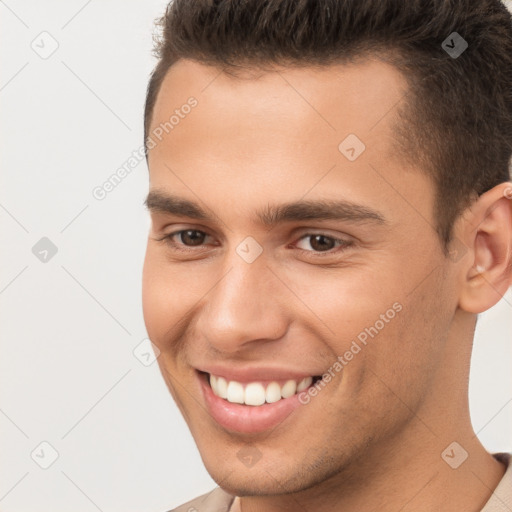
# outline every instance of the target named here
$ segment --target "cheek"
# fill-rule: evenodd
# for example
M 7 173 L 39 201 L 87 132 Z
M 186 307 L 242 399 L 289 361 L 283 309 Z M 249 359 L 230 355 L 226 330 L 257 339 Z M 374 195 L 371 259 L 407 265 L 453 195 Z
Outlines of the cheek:
M 323 272 L 301 273 L 300 280 L 290 274 L 289 279 L 293 281 L 292 289 L 310 309 L 306 316 L 317 326 L 317 333 L 328 343 L 333 365 L 340 355 L 343 359 L 343 397 L 364 396 L 373 403 L 375 397 L 387 395 L 386 385 L 393 389 L 400 390 L 401 396 L 412 396 L 428 385 L 429 371 L 435 365 L 438 346 L 442 341 L 434 330 L 442 331 L 450 320 L 442 317 L 443 306 L 438 298 L 443 296 L 443 279 L 435 279 L 426 284 L 427 288 L 411 293 L 410 282 L 418 282 L 411 269 L 403 265 L 400 272 L 393 273 L 389 267 L 385 273 L 379 268 L 348 268 Z M 437 327 L 433 325 L 432 318 L 436 318 Z
M 451 320 L 450 307 L 446 304 L 447 289 L 441 276 L 433 276 L 432 280 L 412 293 L 404 292 L 399 300 L 402 309 L 377 336 L 367 344 L 365 365 L 370 371 L 370 380 L 374 381 L 375 388 L 383 390 L 381 400 L 385 400 L 402 410 L 400 403 L 405 403 L 415 411 L 434 384 L 436 372 L 442 361 L 440 356 L 443 352 Z
M 170 266 L 165 264 L 157 251 L 148 246 L 144 262 L 142 278 L 142 296 L 143 314 L 147 332 L 151 340 L 162 350 L 162 346 L 164 335 L 184 312 L 182 309 L 183 301 L 179 301 L 176 289 L 180 288 L 180 283 L 173 280 L 169 270 Z
M 306 318 L 311 318 L 318 326 L 338 354 L 347 349 L 347 342 L 358 338 L 363 341 L 371 338 L 366 330 L 375 330 L 375 323 L 379 332 L 386 330 L 398 315 L 399 306 L 393 308 L 393 304 L 400 300 L 401 293 L 393 285 L 393 279 L 386 282 L 382 274 L 373 269 L 354 266 L 337 269 L 312 269 L 308 271 L 291 273 L 285 278 L 300 301 L 296 301 L 298 311 L 303 305 L 308 306 Z M 383 314 L 384 320 L 380 319 Z
M 142 278 L 142 295 L 143 315 L 147 331 L 151 340 L 163 351 L 170 348 L 166 345 L 176 339 L 193 317 L 196 305 L 212 285 L 206 275 L 203 276 L 197 267 L 183 263 L 172 263 L 165 256 L 165 252 L 156 248 L 148 246 L 144 262 Z

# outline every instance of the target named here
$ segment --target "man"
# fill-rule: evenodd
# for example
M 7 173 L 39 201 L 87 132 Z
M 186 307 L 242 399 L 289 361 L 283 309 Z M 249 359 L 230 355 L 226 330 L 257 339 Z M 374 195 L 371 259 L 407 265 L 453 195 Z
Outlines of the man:
M 312 2 L 292 0 L 178 0 L 170 4 L 161 22 L 163 29 L 157 65 L 148 88 L 144 126 L 151 186 L 146 203 L 152 218 L 143 273 L 143 308 L 148 335 L 158 349 L 160 370 L 191 431 L 205 465 L 218 488 L 175 509 L 179 511 L 279 512 L 284 511 L 512 511 L 512 471 L 509 453 L 488 454 L 471 426 L 468 402 L 469 363 L 477 315 L 497 303 L 510 286 L 512 270 L 512 188 L 509 172 L 512 150 L 512 24 L 510 14 L 498 0 L 436 0 L 416 2 L 336 0 Z

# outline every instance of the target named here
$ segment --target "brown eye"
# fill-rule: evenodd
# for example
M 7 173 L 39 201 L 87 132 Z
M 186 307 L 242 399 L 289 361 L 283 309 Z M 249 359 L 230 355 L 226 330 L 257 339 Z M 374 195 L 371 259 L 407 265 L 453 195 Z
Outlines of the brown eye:
M 309 235 L 310 242 L 310 246 L 316 251 L 326 251 L 331 249 L 335 247 L 335 241 L 333 238 L 329 237 L 319 234 L 315 235 Z
M 204 241 L 206 234 L 200 231 L 196 230 L 184 230 L 177 233 L 180 237 L 183 244 L 187 246 L 194 246 L 201 245 Z
M 330 257 L 342 252 L 347 249 L 352 245 L 351 241 L 335 237 L 322 233 L 309 233 L 302 236 L 295 244 L 298 249 L 305 255 L 308 257 Z

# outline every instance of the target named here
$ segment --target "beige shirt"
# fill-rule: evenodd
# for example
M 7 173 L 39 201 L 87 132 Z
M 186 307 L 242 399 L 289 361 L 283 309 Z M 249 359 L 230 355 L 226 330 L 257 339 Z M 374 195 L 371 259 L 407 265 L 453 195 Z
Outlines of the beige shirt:
M 229 494 L 220 487 L 217 487 L 210 492 L 202 495 L 168 512 L 240 512 L 240 503 L 239 498 Z M 481 512 L 512 512 L 512 474 L 511 453 L 496 453 L 492 455 L 507 467 L 506 471 L 502 479 L 487 502 L 484 506 Z

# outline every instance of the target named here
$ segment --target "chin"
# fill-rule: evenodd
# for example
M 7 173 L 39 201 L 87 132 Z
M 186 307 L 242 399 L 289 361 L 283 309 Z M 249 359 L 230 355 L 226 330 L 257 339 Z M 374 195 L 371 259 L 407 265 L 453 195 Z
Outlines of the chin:
M 268 474 L 260 474 L 256 476 L 249 470 L 246 475 L 241 475 L 234 471 L 228 476 L 224 475 L 220 475 L 210 472 L 210 475 L 218 485 L 230 494 L 241 497 L 248 496 L 273 496 L 298 492 L 309 487 L 306 483 L 298 486 L 290 486 L 290 482 L 286 476 L 278 473 L 275 477 Z
M 319 465 L 314 463 L 309 466 L 303 462 L 296 461 L 290 461 L 284 466 L 282 457 L 275 460 L 261 460 L 252 467 L 245 467 L 235 456 L 235 460 L 224 458 L 220 465 L 218 457 L 211 463 L 203 461 L 208 472 L 214 481 L 227 492 L 236 496 L 273 496 L 290 494 L 304 491 L 321 483 L 333 476 L 338 472 L 327 463 Z

